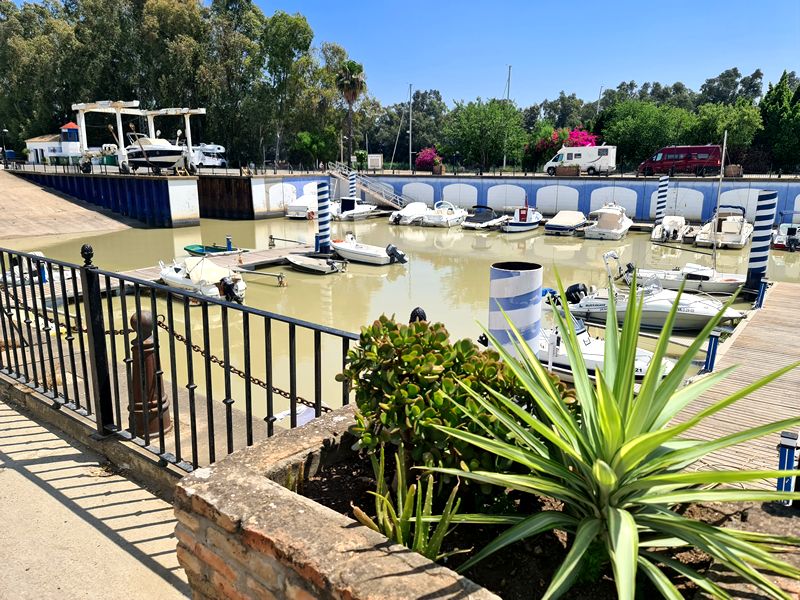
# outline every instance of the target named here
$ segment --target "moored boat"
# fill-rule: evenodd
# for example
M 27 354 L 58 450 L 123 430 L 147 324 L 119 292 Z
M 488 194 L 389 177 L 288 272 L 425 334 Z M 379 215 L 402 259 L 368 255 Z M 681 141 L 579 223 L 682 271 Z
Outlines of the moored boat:
M 629 262 L 623 279 L 629 286 L 632 282 L 634 270 L 636 272 L 637 284 L 644 286 L 648 280 L 656 279 L 663 289 L 678 290 L 683 282 L 685 291 L 696 292 L 704 292 L 710 294 L 732 294 L 746 282 L 746 275 L 734 273 L 720 273 L 713 268 L 691 263 L 672 269 L 649 269 L 635 268 L 633 264 Z
M 401 210 L 392 212 L 389 217 L 389 223 L 396 225 L 404 225 L 421 224 L 423 216 L 429 209 L 427 205 L 423 202 L 411 202 L 402 208 Z
M 463 223 L 467 216 L 467 211 L 461 208 L 457 208 L 451 203 L 447 201 L 440 201 L 435 204 L 433 209 L 427 210 L 422 216 L 422 220 L 421 224 L 424 226 L 449 228 Z
M 781 223 L 773 233 L 771 245 L 773 249 L 786 250 L 794 253 L 800 246 L 800 225 L 793 223 Z
M 663 217 L 661 222 L 654 225 L 651 235 L 651 241 L 660 242 L 666 242 L 670 241 L 682 243 L 686 224 L 686 220 L 683 216 L 671 215 Z
M 245 295 L 246 285 L 240 274 L 231 270 L 217 265 L 205 257 L 188 257 L 182 260 L 174 260 L 172 264 L 168 265 L 160 261 L 160 278 L 165 285 L 189 291 L 212 298 L 219 298 L 232 302 L 243 303 Z
M 517 233 L 531 231 L 537 228 L 543 217 L 535 208 L 526 205 L 515 209 L 513 217 L 501 226 L 502 231 L 508 233 Z
M 615 204 L 606 204 L 603 207 L 592 212 L 589 216 L 595 218 L 595 222 L 586 227 L 584 232 L 586 239 L 598 239 L 619 240 L 625 237 L 633 222 L 626 214 L 625 208 Z
M 746 221 L 743 207 L 738 206 L 722 206 L 715 213 L 711 220 L 704 225 L 697 234 L 694 242 L 695 246 L 708 247 L 740 249 L 746 245 L 753 233 L 753 225 Z
M 364 202 L 358 198 L 348 197 L 343 197 L 338 201 L 331 202 L 331 215 L 334 220 L 358 220 L 366 218 L 378 208 L 377 205 Z
M 314 257 L 301 254 L 287 254 L 286 259 L 290 266 L 294 269 L 301 272 L 313 274 L 323 275 L 342 272 L 346 269 L 346 262 L 326 258 Z
M 378 246 L 363 244 L 357 241 L 355 237 L 352 233 L 347 233 L 344 240 L 332 240 L 331 246 L 341 258 L 349 261 L 377 265 L 386 265 L 394 263 L 406 263 L 407 259 L 405 254 L 392 244 L 388 244 L 385 248 Z
M 576 230 L 585 224 L 587 220 L 584 214 L 578 211 L 561 210 L 553 218 L 549 219 L 545 225 L 545 233 L 549 235 L 571 236 L 576 234 Z
M 217 244 L 206 245 L 200 244 L 191 244 L 184 247 L 184 249 L 190 256 L 223 256 L 242 253 L 245 252 L 249 252 L 249 249 L 244 249 L 233 246 L 230 236 L 226 236 L 226 245 L 222 246 Z
M 487 230 L 496 229 L 500 227 L 512 218 L 507 215 L 500 215 L 490 207 L 482 205 L 477 205 L 472 207 L 473 212 L 468 214 L 461 224 L 462 229 L 483 230 Z

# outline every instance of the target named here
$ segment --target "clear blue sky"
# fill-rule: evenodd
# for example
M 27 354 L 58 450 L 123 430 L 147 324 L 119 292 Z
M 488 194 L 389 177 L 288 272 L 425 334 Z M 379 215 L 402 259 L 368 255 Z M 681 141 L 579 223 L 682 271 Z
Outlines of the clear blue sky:
M 364 64 L 370 93 L 386 104 L 405 100 L 410 82 L 417 89 L 439 89 L 446 102 L 502 96 L 509 63 L 512 67 L 511 95 L 520 107 L 556 96 L 562 90 L 588 100 L 596 100 L 601 86 L 615 86 L 621 81 L 658 81 L 667 85 L 679 80 L 697 91 L 704 80 L 736 65 L 746 75 L 761 67 L 765 83 L 776 81 L 784 68 L 800 72 L 800 0 L 706 0 L 570 2 L 531 0 L 388 2 L 384 0 L 336 2 L 317 0 L 255 0 L 268 16 L 276 10 L 304 13 L 315 33 L 314 45 L 333 40 L 346 48 L 352 58 Z

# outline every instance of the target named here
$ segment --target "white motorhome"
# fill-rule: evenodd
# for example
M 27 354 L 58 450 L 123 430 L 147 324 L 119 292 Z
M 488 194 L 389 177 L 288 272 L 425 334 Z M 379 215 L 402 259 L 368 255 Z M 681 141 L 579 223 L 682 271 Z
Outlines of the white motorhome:
M 225 158 L 225 147 L 215 144 L 200 144 L 193 147 L 193 163 L 198 167 L 221 167 L 223 168 L 227 166 L 227 162 Z
M 603 174 L 607 175 L 616 170 L 616 146 L 588 146 L 562 147 L 556 155 L 544 165 L 543 171 L 552 176 L 556 174 L 556 167 L 578 165 L 581 171 L 589 175 L 598 175 Z

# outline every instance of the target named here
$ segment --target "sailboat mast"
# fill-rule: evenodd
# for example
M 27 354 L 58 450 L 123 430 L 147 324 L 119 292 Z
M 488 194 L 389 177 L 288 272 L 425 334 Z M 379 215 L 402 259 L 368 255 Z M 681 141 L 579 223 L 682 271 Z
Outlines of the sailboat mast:
M 721 192 L 724 172 L 724 166 L 727 143 L 727 129 L 724 134 L 720 168 L 720 172 L 716 202 L 715 216 L 714 216 L 712 236 L 713 248 L 712 254 L 713 266 L 715 272 L 717 269 L 717 230 L 719 226 L 719 216 Z
M 412 131 L 413 121 L 412 114 L 413 108 L 412 85 L 413 84 L 409 84 L 409 128 L 408 132 L 409 136 L 409 170 L 413 172 L 412 153 Z

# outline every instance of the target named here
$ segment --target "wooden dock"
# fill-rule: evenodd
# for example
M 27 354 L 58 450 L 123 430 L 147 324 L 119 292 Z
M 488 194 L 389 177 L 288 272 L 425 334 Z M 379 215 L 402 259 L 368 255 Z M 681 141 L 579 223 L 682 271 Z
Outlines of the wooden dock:
M 794 312 L 800 296 L 800 284 L 781 282 L 773 285 L 768 292 L 763 308 L 750 314 L 743 327 L 721 346 L 715 370 L 737 365 L 737 369 L 724 380 L 693 403 L 679 415 L 679 420 L 694 414 L 778 369 L 800 360 L 800 350 L 795 333 L 796 319 Z M 800 388 L 800 368 L 797 368 L 709 418 L 688 432 L 688 437 L 712 440 L 750 428 L 797 416 L 800 411 L 798 392 Z M 754 470 L 777 469 L 778 459 L 776 448 L 780 432 L 711 454 L 700 464 L 695 465 L 696 469 Z M 749 485 L 775 489 L 775 480 L 762 480 Z
M 208 258 L 212 262 L 221 267 L 226 268 L 248 270 L 255 270 L 266 267 L 279 266 L 287 263 L 286 255 L 297 253 L 305 253 L 314 250 L 314 246 L 299 244 L 288 247 L 280 247 L 257 250 L 230 255 Z M 160 279 L 160 266 L 154 266 L 124 271 L 121 275 L 142 279 L 148 281 L 156 281 Z

